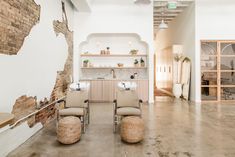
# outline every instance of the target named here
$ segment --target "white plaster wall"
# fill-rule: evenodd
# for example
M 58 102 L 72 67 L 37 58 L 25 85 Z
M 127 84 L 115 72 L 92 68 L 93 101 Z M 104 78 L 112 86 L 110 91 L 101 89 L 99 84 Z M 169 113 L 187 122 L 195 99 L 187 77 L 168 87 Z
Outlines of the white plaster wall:
M 196 101 L 199 102 L 201 101 L 200 76 L 201 76 L 200 71 L 200 40 L 235 40 L 235 24 L 234 20 L 235 16 L 235 1 L 233 0 L 197 0 L 196 3 L 196 43 L 195 64 L 195 85 L 196 97 Z
M 156 49 L 156 53 L 162 53 L 162 49 L 169 47 L 173 45 L 177 45 L 178 44 L 183 45 L 183 51 L 184 55 L 189 57 L 190 58 L 192 63 L 191 84 L 191 91 L 190 100 L 195 100 L 196 93 L 195 92 L 195 41 L 195 3 L 193 3 L 179 15 L 169 24 L 169 28 L 165 30 L 159 30 L 156 35 L 155 43 Z
M 79 75 L 79 46 L 81 42 L 86 41 L 86 39 L 90 34 L 97 33 L 135 33 L 139 35 L 143 41 L 147 42 L 149 47 L 149 54 L 148 63 L 153 63 L 154 46 L 153 37 L 153 9 L 152 5 L 135 5 L 132 0 L 121 1 L 113 0 L 94 0 L 91 4 L 92 9 L 91 13 L 84 13 L 76 12 L 74 16 L 75 19 L 74 24 L 75 37 L 74 44 L 75 48 L 74 53 L 74 77 L 76 81 L 78 81 Z M 149 101 L 153 103 L 153 64 L 149 64 L 149 93 L 151 93 L 149 96 Z
M 57 38 L 53 28 L 53 20 L 62 20 L 62 12 L 61 1 L 52 1 L 54 0 L 47 1 L 35 0 L 37 4 L 41 4 L 41 11 L 40 22 L 33 27 L 28 37 L 26 37 L 23 46 L 19 51 L 18 55 L 12 56 L 4 55 L 0 54 L 0 70 L 1 74 L 0 81 L 0 112 L 11 112 L 13 106 L 17 98 L 24 94 L 31 96 L 36 96 L 40 99 L 50 96 L 55 83 L 57 70 L 63 70 L 63 69 L 68 52 L 68 47 L 64 36 L 61 33 Z M 26 122 L 13 129 L 8 129 L 0 133 L 0 156 L 6 156 L 11 151 L 19 146 L 40 129 L 42 128 L 42 125 L 38 123 L 33 128 L 29 128 Z M 73 22 L 73 10 L 71 4 L 65 0 L 68 19 L 69 21 Z M 73 29 L 73 23 L 70 23 L 69 28 Z
M 23 45 L 21 49 L 19 50 L 18 55 L 12 56 L 4 55 L 0 54 L 0 70 L 1 74 L 0 81 L 0 93 L 1 97 L 0 102 L 0 112 L 11 112 L 11 111 L 16 99 L 22 95 L 25 94 L 32 96 L 37 96 L 39 100 L 45 97 L 50 97 L 50 95 L 54 85 L 56 77 L 56 72 L 63 69 L 64 64 L 67 57 L 68 47 L 64 36 L 61 33 L 57 38 L 54 31 L 53 26 L 53 20 L 62 20 L 62 16 L 61 1 L 43 1 L 37 0 L 36 3 L 41 5 L 41 14 L 39 23 L 33 27 L 28 37 L 26 37 Z M 69 21 L 73 21 L 73 15 L 72 8 L 70 3 L 66 3 L 67 12 Z M 68 27 L 72 28 L 73 24 Z

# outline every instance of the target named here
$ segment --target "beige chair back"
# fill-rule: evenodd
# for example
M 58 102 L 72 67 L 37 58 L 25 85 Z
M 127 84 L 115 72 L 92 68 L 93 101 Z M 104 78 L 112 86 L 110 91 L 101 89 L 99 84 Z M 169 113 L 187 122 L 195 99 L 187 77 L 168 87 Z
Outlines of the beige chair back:
M 117 90 L 117 107 L 137 107 L 138 109 L 139 105 L 139 101 L 138 96 L 136 91 L 130 90 Z
M 87 90 L 84 90 L 80 91 L 69 91 L 67 92 L 66 101 L 66 107 L 86 107 L 86 103 L 83 102 L 86 100 L 88 100 L 88 92 Z

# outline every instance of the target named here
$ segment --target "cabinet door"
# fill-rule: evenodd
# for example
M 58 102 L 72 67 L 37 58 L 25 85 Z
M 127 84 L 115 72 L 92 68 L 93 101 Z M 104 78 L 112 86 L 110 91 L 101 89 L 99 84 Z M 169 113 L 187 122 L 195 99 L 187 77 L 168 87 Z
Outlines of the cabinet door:
M 148 100 L 148 94 L 149 96 L 148 91 L 148 80 L 138 80 L 137 83 L 137 89 L 139 98 L 143 100 L 145 102 L 149 101 Z
M 114 87 L 114 83 L 113 82 L 115 81 L 109 80 L 104 80 L 103 83 L 103 101 L 106 102 L 112 102 L 114 99 L 114 91 L 115 91 Z
M 89 89 L 88 90 L 88 96 L 90 101 L 91 99 L 91 81 L 79 81 L 82 83 L 89 83 L 90 85 Z
M 102 93 L 103 89 L 103 81 L 96 80 L 92 80 L 94 81 L 91 81 L 91 101 L 103 101 L 103 91 Z

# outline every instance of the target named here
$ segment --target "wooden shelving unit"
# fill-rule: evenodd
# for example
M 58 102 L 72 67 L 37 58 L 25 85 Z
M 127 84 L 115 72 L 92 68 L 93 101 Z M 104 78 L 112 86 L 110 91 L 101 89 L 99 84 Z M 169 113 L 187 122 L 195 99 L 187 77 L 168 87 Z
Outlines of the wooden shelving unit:
M 228 102 L 231 101 L 235 101 L 235 41 L 213 40 L 207 40 L 205 41 L 201 41 L 201 97 L 202 101 L 206 102 L 209 101 L 217 101 L 215 102 L 224 101 Z
M 147 67 L 81 67 L 81 69 L 147 69 Z
M 93 54 L 82 54 L 79 56 L 84 57 L 147 57 L 147 55 L 145 54 L 129 55 L 131 54 L 123 55 L 125 54 L 113 54 L 107 55 Z

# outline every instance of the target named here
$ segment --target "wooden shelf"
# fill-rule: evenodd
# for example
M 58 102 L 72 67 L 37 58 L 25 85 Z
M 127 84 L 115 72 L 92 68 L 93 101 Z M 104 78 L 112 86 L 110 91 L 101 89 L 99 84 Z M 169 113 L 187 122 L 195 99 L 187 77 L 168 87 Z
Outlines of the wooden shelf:
M 81 67 L 81 69 L 147 69 L 147 67 Z
M 219 55 L 222 57 L 235 57 L 235 55 Z
M 125 54 L 127 55 L 123 54 L 113 54 L 107 55 L 93 54 L 82 54 L 79 56 L 84 57 L 147 57 L 147 55 L 145 54 L 139 54 L 135 55 Z
M 0 128 L 1 128 L 9 124 L 11 124 L 12 120 L 13 122 L 14 116 L 15 115 L 8 113 L 0 113 Z
M 216 70 L 203 70 L 202 68 L 201 72 L 203 72 L 214 73 L 218 71 Z

